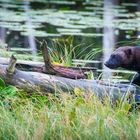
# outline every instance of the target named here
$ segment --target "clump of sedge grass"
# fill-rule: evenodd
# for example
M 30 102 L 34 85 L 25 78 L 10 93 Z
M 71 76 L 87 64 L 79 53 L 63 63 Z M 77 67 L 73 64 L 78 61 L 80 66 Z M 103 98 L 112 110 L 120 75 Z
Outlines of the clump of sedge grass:
M 85 93 L 81 90 L 75 90 L 75 94 L 62 93 L 56 96 L 50 93 L 46 96 L 42 96 L 37 94 L 32 94 L 32 96 L 23 91 L 18 90 L 14 87 L 10 86 L 11 87 L 6 87 L 1 90 L 0 103 L 0 139 L 6 140 L 9 139 L 27 139 L 42 140 L 46 139 L 59 140 L 65 139 L 69 140 L 74 139 L 80 139 L 105 140 L 130 139 L 130 140 L 139 138 L 140 128 L 140 114 L 137 112 L 129 112 L 131 104 L 126 101 L 123 102 L 123 104 L 119 103 L 114 105 L 110 103 L 109 99 L 105 99 L 104 102 L 98 99 L 98 97 L 94 96 L 93 93 Z
M 61 64 L 65 66 L 69 66 L 73 65 L 73 64 L 72 60 L 75 59 L 90 60 L 94 59 L 97 54 L 101 53 L 101 49 L 93 47 L 93 44 L 89 45 L 83 44 L 74 45 L 74 39 L 73 37 L 70 37 L 66 38 L 58 38 L 51 40 L 52 47 L 50 47 L 48 46 L 50 54 L 51 60 L 54 62 L 52 63 L 57 63 Z M 89 51 L 90 49 L 90 53 Z
M 36 140 L 41 139 L 59 140 L 66 139 L 70 140 L 72 139 L 103 140 L 107 139 L 107 140 L 130 139 L 139 139 L 140 131 L 140 113 L 136 111 L 129 112 L 131 105 L 125 100 L 122 104 L 121 100 L 115 104 L 111 103 L 109 99 L 105 98 L 104 102 L 99 99 L 92 93 L 85 93 L 81 90 L 77 89 L 75 90 L 75 94 L 72 95 L 68 93 L 61 93 L 56 96 L 50 93 L 46 96 L 42 96 L 36 93 L 30 95 L 24 91 L 21 91 L 11 86 L 6 87 L 0 79 L 0 139 L 4 140 L 11 139 L 32 139 Z M 50 50 L 53 61 L 61 63 L 65 65 L 71 65 L 72 61 L 72 58 L 75 58 L 74 49 L 72 46 L 73 43 L 68 40 L 62 45 L 65 49 L 57 48 L 61 50 L 55 52 Z M 57 41 L 55 45 L 61 46 L 62 41 L 59 45 Z M 68 42 L 70 44 L 68 49 L 66 48 Z M 90 53 L 87 58 L 93 57 Z M 76 53 L 81 56 L 80 52 Z

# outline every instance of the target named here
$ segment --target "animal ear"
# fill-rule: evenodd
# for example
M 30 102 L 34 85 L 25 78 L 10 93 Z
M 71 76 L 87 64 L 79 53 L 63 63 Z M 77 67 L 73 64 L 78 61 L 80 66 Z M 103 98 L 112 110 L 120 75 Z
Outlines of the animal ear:
M 125 49 L 125 52 L 128 58 L 131 54 L 132 56 L 132 50 L 131 49 L 127 49 L 126 51 Z

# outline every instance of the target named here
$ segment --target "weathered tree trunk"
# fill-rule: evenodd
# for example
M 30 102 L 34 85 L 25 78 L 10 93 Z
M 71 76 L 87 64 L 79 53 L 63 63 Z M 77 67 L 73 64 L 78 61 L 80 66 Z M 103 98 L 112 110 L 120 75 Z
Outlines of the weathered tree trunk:
M 103 61 L 104 63 L 107 59 L 108 60 L 109 57 L 113 51 L 115 44 L 115 37 L 114 33 L 113 20 L 115 18 L 113 14 L 113 9 L 112 7 L 114 3 L 113 4 L 113 0 L 104 0 L 104 16 L 103 20 L 104 20 L 103 38 Z M 105 72 L 103 72 L 103 78 L 106 79 L 110 79 L 112 75 L 112 74 L 109 68 L 107 68 L 103 63 L 103 70 L 104 68 Z
M 52 64 L 49 56 L 47 45 L 45 41 L 43 41 L 41 47 L 42 47 L 42 51 L 44 60 L 44 63 L 34 62 L 30 61 L 26 62 L 28 61 L 19 61 L 16 63 L 16 67 L 21 70 L 32 71 L 34 71 L 48 74 L 57 75 L 64 77 L 65 77 L 73 79 L 86 79 L 86 75 L 87 76 L 85 72 L 90 71 L 96 72 L 96 68 L 86 67 L 83 68 L 79 67 L 67 67 L 59 65 Z M 7 60 L 3 59 L 5 58 L 0 58 L 0 64 L 8 64 Z
M 74 90 L 75 87 L 83 89 L 86 91 L 91 91 L 95 93 L 96 94 L 106 94 L 104 95 L 114 94 L 115 92 L 116 96 L 119 92 L 125 92 L 129 89 L 126 88 L 130 88 L 130 91 L 132 91 L 136 88 L 133 87 L 135 86 L 122 84 L 119 90 L 119 85 L 113 85 L 107 84 L 104 82 L 103 81 L 100 85 L 100 81 L 92 80 L 75 80 L 67 78 L 60 77 L 46 74 L 44 74 L 36 72 L 28 72 L 17 70 L 12 74 L 8 75 L 6 70 L 7 66 L 0 65 L 0 73 L 1 77 L 5 80 L 5 82 L 16 86 L 25 89 L 29 89 L 33 87 L 33 91 L 34 90 L 34 86 L 42 88 L 48 91 L 60 91 L 58 90 L 70 91 Z
M 29 71 L 33 71 L 42 72 L 43 74 L 43 68 L 44 70 L 45 66 L 43 62 L 33 61 L 21 60 L 17 60 L 16 65 L 17 68 L 21 70 Z M 59 66 L 63 68 L 66 68 L 74 70 L 82 70 L 83 72 L 90 71 L 96 72 L 96 68 L 90 67 L 80 67 L 66 66 L 68 67 L 53 64 L 54 66 L 58 66 L 59 68 Z M 0 64 L 4 65 L 8 65 L 9 63 L 9 58 L 6 58 L 0 57 Z M 42 71 L 38 71 L 41 70 L 42 70 Z
M 136 94 L 140 93 L 138 89 L 135 86 L 126 84 L 116 84 L 118 85 L 112 84 L 107 84 L 107 82 L 102 82 L 94 80 L 85 80 L 81 79 L 77 80 L 51 75 L 36 72 L 32 72 L 22 71 L 15 68 L 16 61 L 15 57 L 12 56 L 10 61 L 8 65 L 4 65 L 0 64 L 0 75 L 4 81 L 8 84 L 10 84 L 20 88 L 32 91 L 38 90 L 44 90 L 49 92 L 53 92 L 68 91 L 66 92 L 72 91 L 76 88 L 84 89 L 82 90 L 86 92 L 86 93 L 90 91 L 94 93 L 93 94 L 97 95 L 100 97 L 108 96 L 112 99 L 117 99 L 119 96 L 124 97 L 126 93 Z
M 78 78 L 85 78 L 80 76 L 85 76 L 84 71 L 91 70 L 96 70 L 93 68 L 94 69 L 87 68 L 67 67 L 51 64 L 49 56 L 48 51 L 46 47 L 43 47 L 43 54 L 45 65 L 44 64 L 44 63 L 35 62 L 17 61 L 17 60 L 13 55 L 10 60 L 10 61 L 6 60 L 8 59 L 0 58 L 0 75 L 5 82 L 5 83 L 10 84 L 23 89 L 31 91 L 40 90 L 49 92 L 74 91 L 75 88 L 79 88 L 86 92 L 86 93 L 90 91 L 94 94 L 100 96 L 98 97 L 108 96 L 112 99 L 116 99 L 121 96 L 122 97 L 124 97 L 128 92 L 134 95 L 137 94 L 137 96 L 140 92 L 135 86 L 128 84 L 113 84 L 102 81 L 95 80 L 77 79 Z M 70 77 L 68 78 L 63 78 L 65 77 Z M 30 69 L 31 71 L 28 70 Z M 50 74 L 45 74 L 48 73 Z M 49 75 L 52 74 L 54 75 Z
M 29 13 L 30 9 L 30 1 L 24 0 L 23 0 L 24 8 L 26 16 L 27 20 L 26 18 L 26 22 L 28 29 L 27 27 L 27 31 L 29 35 L 28 34 L 28 39 L 29 45 L 32 51 L 32 55 L 35 56 L 37 55 L 37 50 L 36 45 L 35 38 L 33 34 L 34 31 L 32 27 L 32 19 Z
M 79 68 L 66 67 L 58 65 L 56 65 L 52 64 L 50 59 L 48 50 L 47 45 L 45 41 L 43 41 L 42 44 L 42 51 L 44 60 L 45 66 L 44 72 L 49 74 L 58 75 L 60 76 L 69 78 L 74 79 L 86 79 L 85 69 Z M 93 69 L 89 69 L 91 70 L 95 70 L 95 68 L 91 68 Z

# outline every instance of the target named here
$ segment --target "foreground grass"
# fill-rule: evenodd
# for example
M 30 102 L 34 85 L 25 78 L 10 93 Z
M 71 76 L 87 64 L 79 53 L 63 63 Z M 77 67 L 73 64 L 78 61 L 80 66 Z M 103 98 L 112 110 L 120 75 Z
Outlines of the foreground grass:
M 67 93 L 63 93 L 57 96 L 50 94 L 47 96 L 43 96 L 35 94 L 30 95 L 23 91 L 19 91 L 14 87 L 9 86 L 1 89 L 0 103 L 0 139 L 3 140 L 15 139 L 22 140 L 26 140 L 31 139 L 36 140 L 49 139 L 56 140 L 54 139 L 61 140 L 65 139 L 68 140 L 74 139 L 89 140 L 113 140 L 124 139 L 133 140 L 139 138 L 140 128 L 140 113 L 136 111 L 129 112 L 130 106 L 127 102 L 122 103 L 118 102 L 117 106 L 111 104 L 107 98 L 103 103 L 96 97 L 89 93 L 83 95 L 83 93 L 76 92 L 76 95 L 71 95 Z

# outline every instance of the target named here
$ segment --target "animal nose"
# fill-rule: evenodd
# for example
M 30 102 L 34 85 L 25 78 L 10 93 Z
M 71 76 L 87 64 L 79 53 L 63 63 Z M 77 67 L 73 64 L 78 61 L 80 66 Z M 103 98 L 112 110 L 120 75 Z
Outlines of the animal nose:
M 108 63 L 107 61 L 103 64 L 108 67 Z

